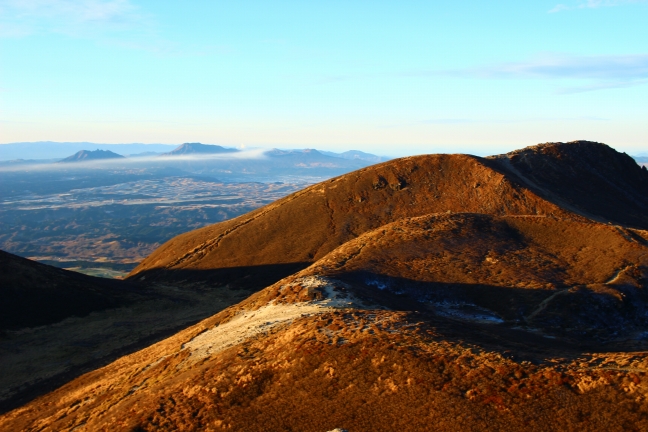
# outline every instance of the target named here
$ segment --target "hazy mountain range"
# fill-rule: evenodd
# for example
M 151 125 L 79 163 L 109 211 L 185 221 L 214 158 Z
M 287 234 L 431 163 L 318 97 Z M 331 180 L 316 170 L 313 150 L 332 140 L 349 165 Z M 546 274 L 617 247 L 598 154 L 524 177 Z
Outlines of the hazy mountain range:
M 122 156 L 137 156 L 141 157 L 165 154 L 171 156 L 177 156 L 195 154 L 240 153 L 242 150 L 214 145 L 210 145 L 199 143 L 187 143 L 180 145 L 154 144 L 106 144 L 83 142 L 46 142 L 9 143 L 0 145 L 0 161 L 15 161 L 19 160 L 30 161 L 68 158 L 74 154 L 83 151 L 89 152 L 99 150 L 112 152 Z M 362 160 L 376 163 L 389 159 L 378 156 L 354 150 L 341 153 L 322 151 L 324 155 L 338 158 Z M 301 150 L 291 150 L 297 152 Z
M 172 151 L 178 145 L 156 144 L 107 144 L 84 142 L 56 142 L 44 141 L 42 142 L 32 142 L 10 143 L 0 145 L 0 161 L 14 160 L 19 159 L 29 160 L 38 159 L 62 159 L 82 150 L 108 150 L 124 156 L 148 152 L 163 153 Z

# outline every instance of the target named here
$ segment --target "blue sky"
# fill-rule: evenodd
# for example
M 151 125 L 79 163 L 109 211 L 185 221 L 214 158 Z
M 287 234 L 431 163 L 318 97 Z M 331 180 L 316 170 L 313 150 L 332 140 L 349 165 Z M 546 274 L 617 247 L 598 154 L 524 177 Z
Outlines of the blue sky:
M 0 0 L 0 143 L 49 140 L 62 141 L 177 143 L 192 141 L 246 147 L 312 147 L 333 150 L 358 149 L 391 156 L 440 152 L 495 153 L 547 141 L 596 140 L 632 154 L 648 152 L 648 1 L 613 0 L 509 1 L 276 1 Z

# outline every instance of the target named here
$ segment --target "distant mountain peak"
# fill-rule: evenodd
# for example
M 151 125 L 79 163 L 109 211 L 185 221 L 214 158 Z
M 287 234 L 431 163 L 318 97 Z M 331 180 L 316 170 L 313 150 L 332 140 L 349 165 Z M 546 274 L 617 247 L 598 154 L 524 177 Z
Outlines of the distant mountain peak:
M 218 145 L 210 145 L 199 143 L 184 143 L 172 151 L 167 153 L 164 153 L 163 156 L 174 156 L 196 154 L 208 154 L 229 153 L 238 152 L 238 150 L 230 148 L 226 148 Z
M 273 148 L 265 153 L 266 155 L 273 156 L 287 156 L 310 155 L 324 155 L 321 151 L 314 149 L 306 148 L 308 149 L 283 149 Z
M 97 150 L 91 151 L 85 150 L 81 150 L 73 155 L 66 158 L 59 162 L 77 162 L 95 160 L 113 159 L 117 159 L 124 158 L 124 156 L 118 154 L 108 150 Z
M 390 158 L 375 155 L 357 150 L 350 150 L 341 153 L 337 153 L 328 151 L 319 151 L 323 154 L 328 156 L 350 160 L 359 160 L 374 163 L 386 162 Z

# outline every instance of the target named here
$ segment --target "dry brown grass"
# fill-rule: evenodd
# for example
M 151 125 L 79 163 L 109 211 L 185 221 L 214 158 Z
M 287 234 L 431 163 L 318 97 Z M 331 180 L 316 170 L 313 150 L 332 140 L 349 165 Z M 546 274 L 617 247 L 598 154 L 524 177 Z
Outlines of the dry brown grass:
M 114 366 L 80 379 L 3 420 L 3 430 L 34 430 L 38 425 L 55 430 L 67 430 L 79 425 L 81 430 L 159 430 L 324 431 L 339 427 L 354 431 L 393 430 L 413 431 L 430 430 L 585 430 L 636 431 L 648 429 L 647 354 L 580 354 L 574 350 L 555 351 L 539 364 L 519 359 L 512 353 L 456 340 L 421 320 L 421 316 L 394 312 L 340 311 L 302 319 L 267 336 L 225 351 L 198 364 L 188 364 L 181 353 L 165 358 L 159 363 L 146 369 L 142 358 L 132 360 L 116 378 Z
M 442 302 L 474 305 L 485 309 L 507 322 L 581 340 L 585 338 L 629 338 L 645 329 L 648 306 L 648 248 L 643 242 L 632 239 L 620 228 L 598 223 L 534 217 L 500 217 L 476 214 L 441 214 L 402 219 L 366 233 L 344 244 L 308 268 L 255 294 L 240 305 L 246 308 L 262 307 L 270 301 L 291 302 L 310 300 L 315 293 L 304 290 L 299 281 L 310 276 L 324 276 L 347 282 L 356 296 L 391 309 L 420 310 L 438 310 Z

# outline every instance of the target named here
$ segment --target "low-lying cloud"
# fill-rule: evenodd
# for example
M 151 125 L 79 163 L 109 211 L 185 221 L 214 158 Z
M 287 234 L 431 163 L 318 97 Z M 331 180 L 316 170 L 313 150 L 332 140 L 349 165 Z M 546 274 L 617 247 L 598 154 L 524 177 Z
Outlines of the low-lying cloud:
M 81 169 L 104 169 L 135 168 L 140 167 L 145 168 L 149 168 L 153 166 L 164 166 L 170 163 L 184 163 L 198 162 L 202 163 L 234 161 L 239 160 L 260 160 L 266 158 L 267 149 L 254 149 L 227 153 L 205 154 L 173 155 L 134 156 L 122 158 L 92 160 L 86 161 L 64 162 L 56 162 L 42 163 L 37 160 L 33 161 L 8 161 L 0 162 L 0 172 L 12 172 L 66 170 Z
M 153 161 L 193 161 L 216 160 L 237 160 L 260 159 L 265 158 L 265 153 L 271 150 L 265 149 L 252 149 L 250 150 L 243 150 L 234 152 L 220 153 L 215 153 L 211 154 L 207 153 L 180 155 L 161 155 L 151 158 L 149 157 L 145 159 Z M 131 158 L 135 160 L 141 160 L 144 158 Z

